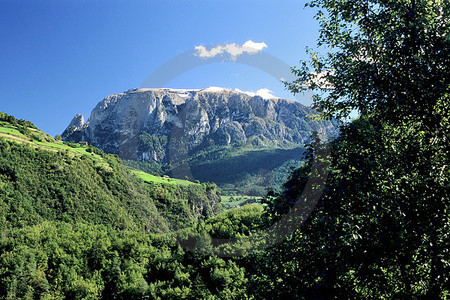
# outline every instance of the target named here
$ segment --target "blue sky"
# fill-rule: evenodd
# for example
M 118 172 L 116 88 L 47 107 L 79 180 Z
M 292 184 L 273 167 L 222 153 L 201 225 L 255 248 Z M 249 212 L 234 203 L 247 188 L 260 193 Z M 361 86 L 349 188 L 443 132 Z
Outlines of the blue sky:
M 173 88 L 202 88 L 214 86 L 253 91 L 268 87 L 277 96 L 294 99 L 279 81 L 265 70 L 265 59 L 258 63 L 260 68 L 244 63 L 246 58 L 251 60 L 262 54 L 279 60 L 290 66 L 297 65 L 300 59 L 308 59 L 304 51 L 307 46 L 314 48 L 318 34 L 318 23 L 313 19 L 314 11 L 303 8 L 306 1 L 276 0 L 189 0 L 104 1 L 88 0 L 54 0 L 50 1 L 30 0 L 0 0 L 0 30 L 2 43 L 0 49 L 0 82 L 1 102 L 0 111 L 31 121 L 52 136 L 61 133 L 76 113 L 82 113 L 87 118 L 95 105 L 107 95 L 143 86 L 149 76 L 166 63 L 184 55 L 196 53 L 195 47 L 202 46 L 208 51 L 220 45 L 234 44 L 241 47 L 246 41 L 266 44 L 260 53 L 251 55 L 245 54 L 234 58 L 226 53 L 212 59 L 196 57 L 203 64 L 174 76 L 165 86 Z M 309 100 L 305 97 L 301 99 L 307 105 Z

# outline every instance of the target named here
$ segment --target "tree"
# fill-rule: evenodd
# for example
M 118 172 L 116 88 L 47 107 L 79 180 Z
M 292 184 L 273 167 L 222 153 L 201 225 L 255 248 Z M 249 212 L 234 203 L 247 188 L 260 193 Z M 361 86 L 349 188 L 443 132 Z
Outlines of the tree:
M 307 89 L 329 91 L 323 96 L 315 96 L 314 104 L 326 118 L 337 117 L 346 117 L 353 110 L 357 110 L 361 115 L 376 114 L 378 118 L 398 124 L 402 119 L 426 121 L 436 103 L 443 95 L 448 93 L 450 80 L 450 53 L 449 40 L 450 28 L 449 19 L 450 5 L 448 1 L 440 0 L 404 0 L 398 1 L 376 0 L 313 0 L 307 6 L 319 8 L 316 19 L 320 21 L 321 28 L 318 45 L 330 50 L 325 57 L 310 51 L 312 59 L 310 64 L 303 62 L 301 68 L 292 68 L 298 79 L 288 85 L 291 91 L 296 92 Z
M 450 105 L 450 5 L 449 1 L 402 0 L 398 1 L 378 0 L 313 0 L 307 5 L 318 9 L 317 17 L 321 26 L 318 44 L 329 52 L 324 56 L 311 51 L 311 64 L 303 62 L 301 68 L 292 68 L 298 79 L 287 84 L 291 91 L 298 92 L 307 89 L 320 92 L 314 99 L 314 107 L 322 112 L 322 117 L 344 119 L 354 110 L 359 112 L 359 120 L 342 124 L 340 137 L 332 143 L 331 171 L 325 191 L 312 216 L 292 238 L 278 248 L 280 255 L 295 266 L 289 271 L 274 273 L 283 278 L 282 285 L 274 288 L 289 293 L 300 292 L 306 295 L 341 295 L 392 297 L 425 296 L 432 298 L 444 297 L 448 291 L 450 256 L 448 249 L 450 222 L 450 149 L 449 145 L 450 131 L 449 117 Z M 298 186 L 304 182 L 305 172 L 297 171 Z M 303 281 L 299 288 L 292 275 L 300 273 Z M 291 177 L 290 186 L 296 181 Z

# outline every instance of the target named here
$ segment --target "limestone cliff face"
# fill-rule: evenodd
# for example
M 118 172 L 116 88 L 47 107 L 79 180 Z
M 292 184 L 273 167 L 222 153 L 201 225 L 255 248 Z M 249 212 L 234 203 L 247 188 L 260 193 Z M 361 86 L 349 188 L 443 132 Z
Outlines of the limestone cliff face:
M 209 146 L 248 145 L 256 147 L 282 147 L 294 144 L 302 145 L 308 142 L 310 134 L 314 129 L 328 136 L 336 134 L 336 127 L 330 122 L 313 122 L 306 116 L 316 114 L 313 110 L 297 102 L 276 98 L 266 99 L 243 92 L 220 89 L 186 90 L 160 89 L 135 89 L 118 94 L 108 96 L 97 104 L 86 123 L 81 114 L 75 117 L 62 135 L 64 140 L 75 141 L 86 141 L 108 153 L 114 153 L 125 159 L 148 160 L 164 163 L 175 162 L 183 159 L 194 152 Z

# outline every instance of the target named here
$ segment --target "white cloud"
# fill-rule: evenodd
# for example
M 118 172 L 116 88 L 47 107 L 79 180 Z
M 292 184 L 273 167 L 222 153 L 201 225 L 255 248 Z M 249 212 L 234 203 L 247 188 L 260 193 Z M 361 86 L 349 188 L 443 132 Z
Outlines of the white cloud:
M 241 45 L 239 45 L 234 43 L 216 46 L 208 50 L 205 46 L 196 46 L 195 48 L 196 52 L 195 55 L 205 59 L 214 57 L 218 55 L 226 54 L 230 55 L 232 60 L 236 60 L 237 57 L 245 53 L 250 54 L 255 54 L 263 51 L 263 49 L 268 47 L 265 42 L 257 43 L 250 40 Z
M 254 51 L 255 53 L 258 52 L 262 51 L 263 49 L 268 47 L 266 43 L 262 42 L 263 43 L 256 43 L 250 40 L 243 44 L 243 48 L 248 50 L 249 52 Z
M 264 88 L 263 89 L 259 89 L 256 93 L 256 95 L 260 96 L 264 99 L 267 99 L 278 98 L 273 95 L 271 90 Z
M 266 88 L 264 88 L 260 89 L 255 92 L 247 91 L 243 91 L 239 89 L 236 88 L 235 91 L 240 93 L 244 93 L 252 97 L 257 96 L 259 96 L 264 99 L 268 99 L 279 98 L 272 94 L 272 91 Z
M 223 92 L 228 90 L 226 88 L 218 87 L 209 87 L 204 89 L 203 89 L 200 91 L 209 92 Z

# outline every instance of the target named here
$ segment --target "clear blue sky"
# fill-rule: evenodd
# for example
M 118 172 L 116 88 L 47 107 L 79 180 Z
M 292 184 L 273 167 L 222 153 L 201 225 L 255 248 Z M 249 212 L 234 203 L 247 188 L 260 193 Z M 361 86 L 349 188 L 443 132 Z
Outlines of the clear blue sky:
M 86 0 L 54 0 L 50 1 L 30 0 L 0 0 L 0 30 L 2 43 L 0 49 L 0 82 L 1 102 L 0 111 L 31 121 L 52 136 L 61 133 L 76 113 L 82 113 L 87 118 L 95 105 L 107 95 L 142 86 L 143 82 L 156 70 L 166 62 L 201 45 L 209 49 L 214 46 L 235 43 L 242 46 L 247 40 L 268 45 L 262 51 L 292 66 L 297 65 L 300 59 L 306 59 L 305 49 L 308 45 L 314 48 L 318 34 L 318 23 L 313 19 L 314 11 L 303 8 L 305 1 L 279 0 L 185 0 L 106 1 Z M 228 60 L 224 60 L 197 67 L 174 78 L 165 86 L 175 88 L 200 88 L 216 86 L 252 91 L 268 87 L 277 96 L 294 99 L 277 79 L 256 68 Z

